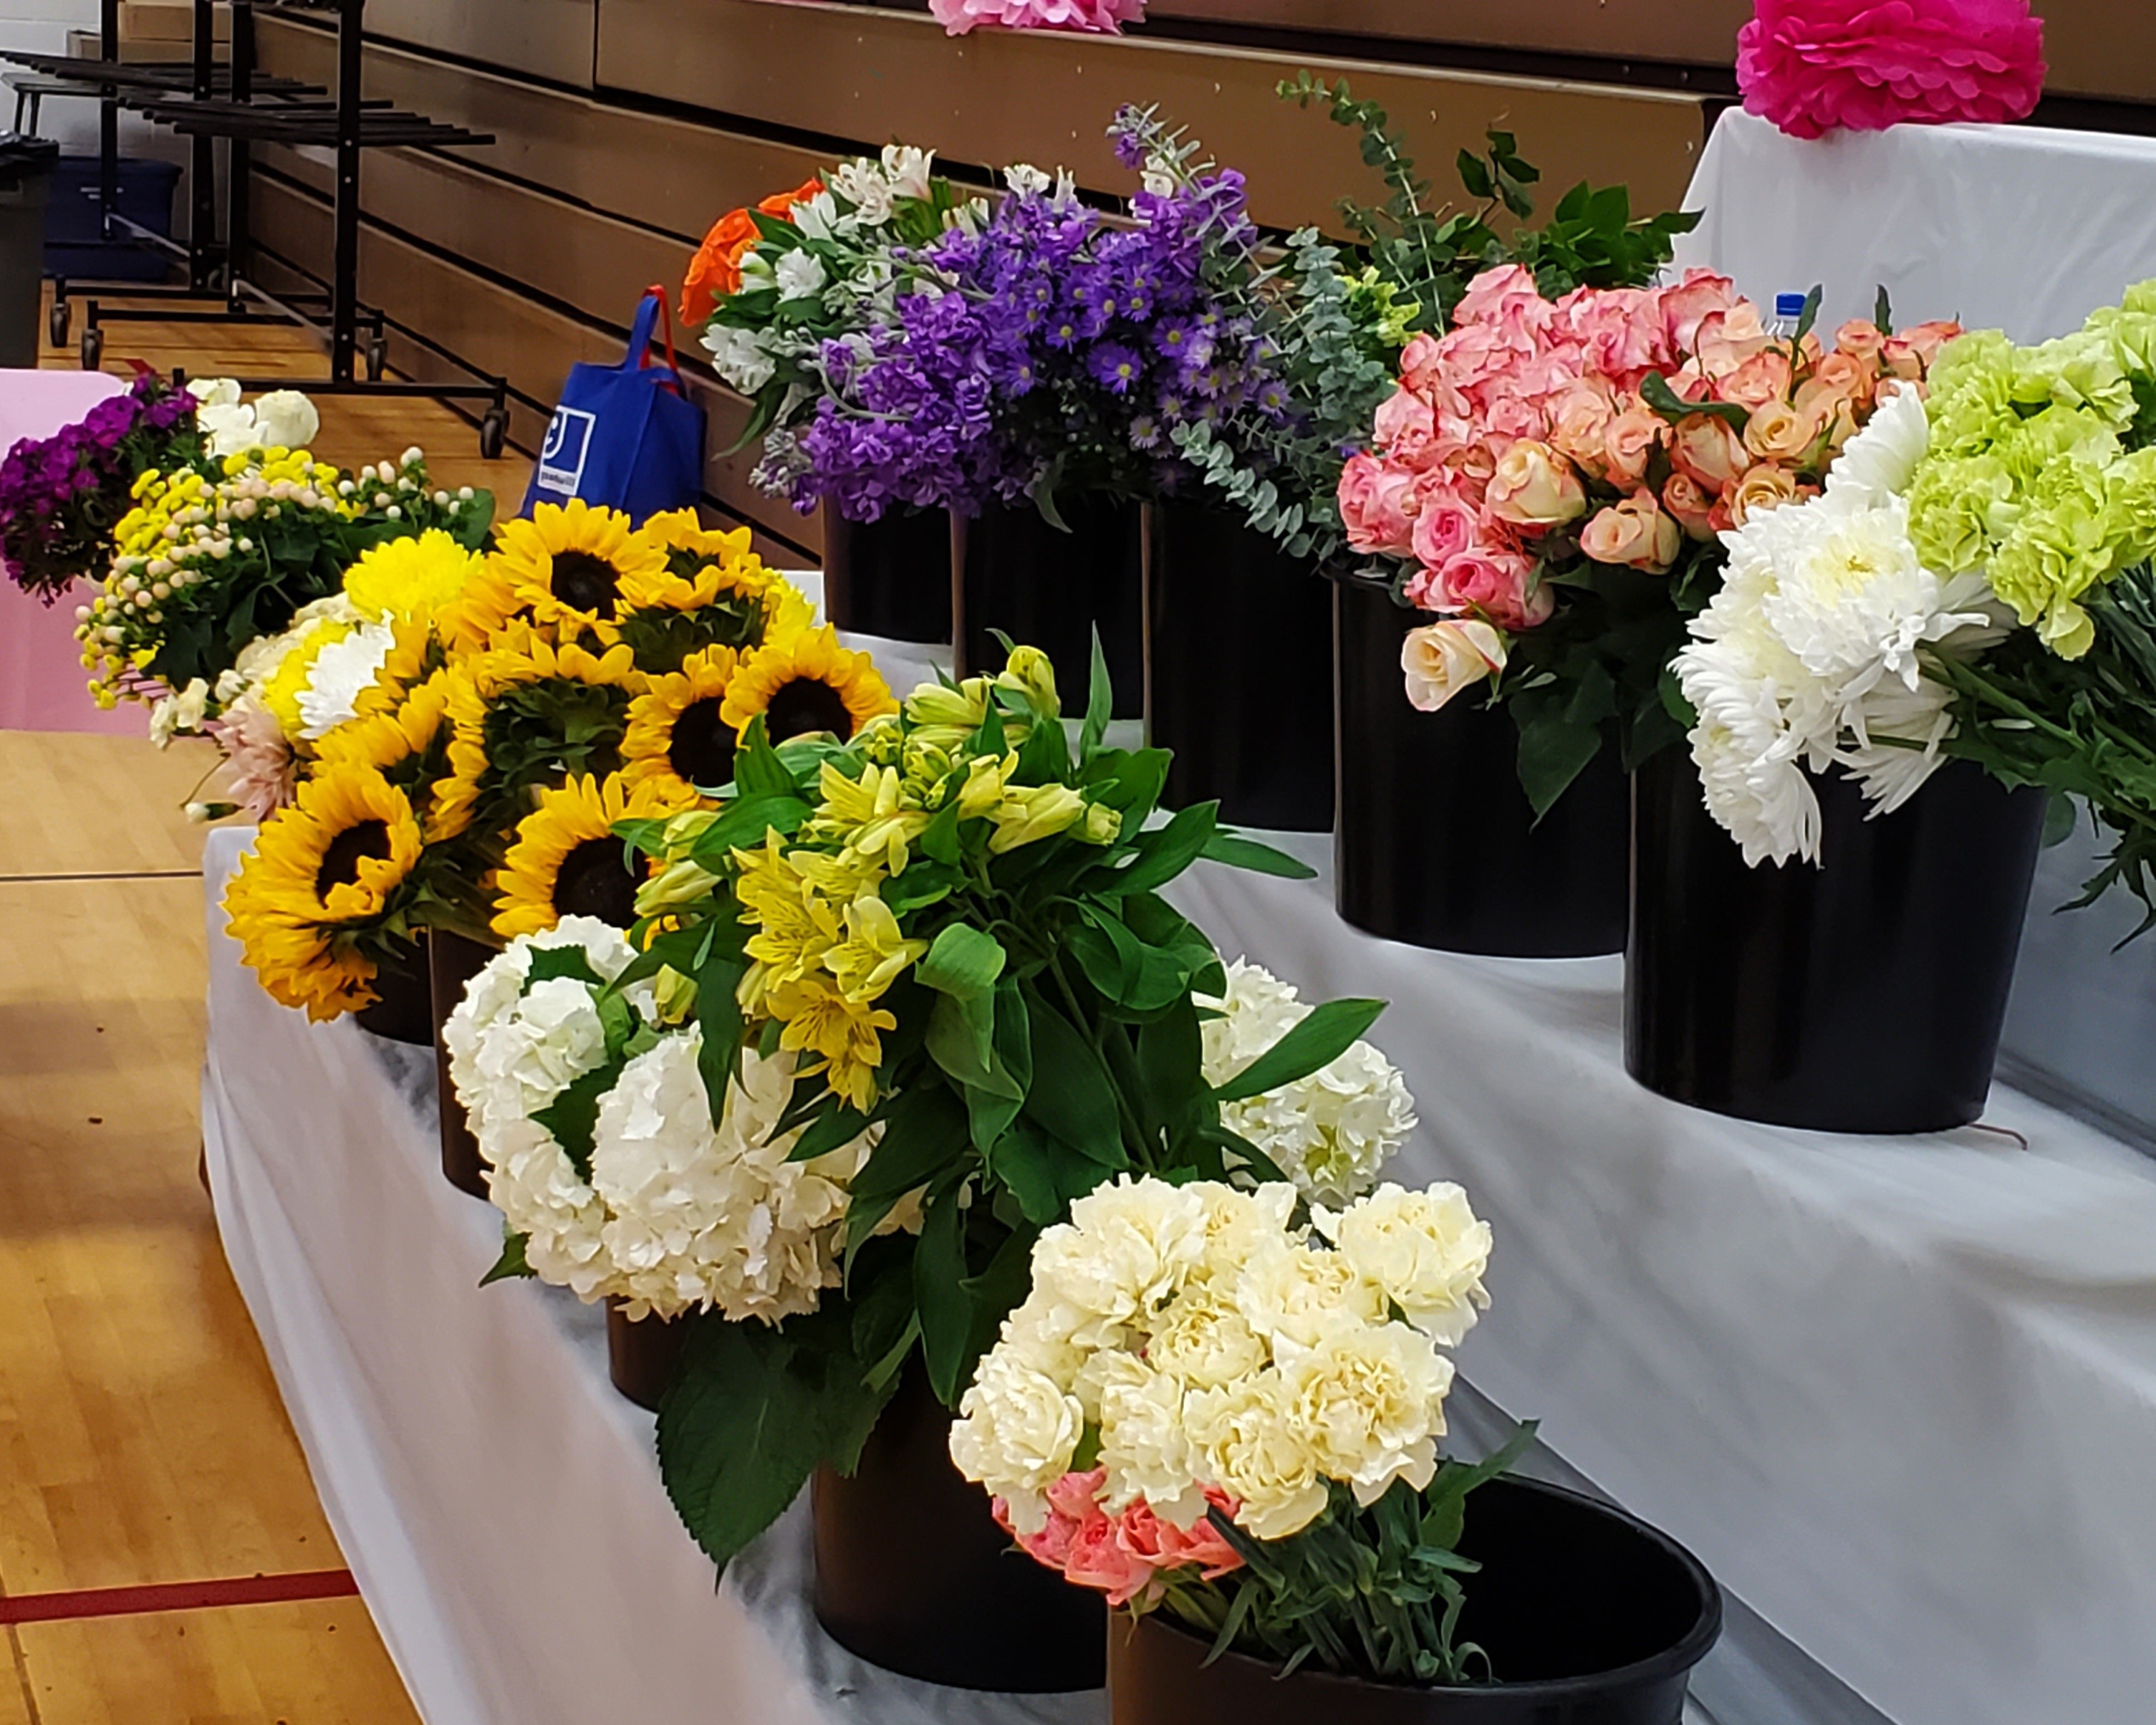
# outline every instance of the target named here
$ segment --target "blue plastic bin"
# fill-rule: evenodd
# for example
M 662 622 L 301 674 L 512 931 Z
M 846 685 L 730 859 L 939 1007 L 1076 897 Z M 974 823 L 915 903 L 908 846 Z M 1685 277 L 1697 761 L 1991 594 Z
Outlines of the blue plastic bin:
M 100 167 L 98 156 L 62 156 L 54 178 L 44 233 L 44 266 L 46 275 L 95 280 L 162 280 L 171 270 L 165 254 L 139 243 L 102 240 L 97 200 Z M 161 235 L 170 237 L 180 170 L 177 164 L 162 161 L 123 158 L 118 163 L 117 214 Z

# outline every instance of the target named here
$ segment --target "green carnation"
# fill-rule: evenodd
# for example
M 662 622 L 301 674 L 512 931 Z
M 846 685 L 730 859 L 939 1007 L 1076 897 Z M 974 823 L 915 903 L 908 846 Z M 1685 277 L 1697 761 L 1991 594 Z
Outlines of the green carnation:
M 2041 638 L 2063 658 L 2079 657 L 2093 642 L 2093 624 L 2076 601 L 2110 573 L 2118 547 L 2112 538 L 2112 501 L 2104 467 L 2070 456 L 2053 462 L 2029 489 L 2021 515 L 1989 565 L 1990 580 L 1997 595 L 2014 607 L 2022 624 L 2036 626 Z
M 1983 568 L 2001 534 L 1994 531 L 1994 512 L 2010 506 L 2015 488 L 2002 462 L 1989 454 L 1956 459 L 1928 459 L 1919 468 L 1909 496 L 1911 538 L 1925 567 L 1952 574 Z
M 2132 424 L 2137 408 L 2130 381 L 2123 371 L 2112 339 L 2100 329 L 2087 331 L 2023 352 L 2015 367 L 2013 397 L 2017 404 L 2030 405 L 2048 402 L 2068 408 L 2087 408 L 2100 416 L 2113 430 L 2123 430 Z

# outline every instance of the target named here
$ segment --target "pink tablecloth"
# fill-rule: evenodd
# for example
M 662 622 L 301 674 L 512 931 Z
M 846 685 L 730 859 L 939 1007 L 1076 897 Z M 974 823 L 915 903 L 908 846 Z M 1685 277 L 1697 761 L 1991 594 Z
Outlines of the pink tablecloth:
M 6 579 L 0 579 L 0 730 L 65 730 L 141 734 L 145 715 L 133 706 L 104 712 L 89 697 L 74 630 L 74 608 L 88 589 L 83 583 L 49 609 Z M 122 380 L 104 373 L 73 371 L 0 370 L 0 452 L 23 438 L 45 438 L 83 418 L 98 402 L 123 389 Z

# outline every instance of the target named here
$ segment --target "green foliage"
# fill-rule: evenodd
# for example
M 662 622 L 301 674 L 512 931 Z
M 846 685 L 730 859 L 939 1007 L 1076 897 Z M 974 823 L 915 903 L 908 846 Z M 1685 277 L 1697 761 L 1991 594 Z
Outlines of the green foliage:
M 1463 1582 L 1481 1567 L 1458 1553 L 1471 1491 L 1508 1471 L 1534 1440 L 1536 1426 L 1520 1425 L 1505 1445 L 1480 1464 L 1442 1461 L 1429 1487 L 1419 1494 L 1403 1480 L 1368 1507 L 1358 1507 L 1347 1486 L 1332 1485 L 1329 1507 L 1302 1531 L 1280 1541 L 1256 1541 L 1217 1509 L 1209 1512 L 1214 1527 L 1244 1559 L 1245 1567 L 1211 1584 L 1171 1579 L 1165 1606 L 1213 1639 L 1215 1655 L 1233 1649 L 1292 1671 L 1308 1661 L 1332 1671 L 1399 1684 L 1455 1685 L 1501 1677 L 1480 1645 L 1458 1639 L 1458 1621 L 1466 1597 Z

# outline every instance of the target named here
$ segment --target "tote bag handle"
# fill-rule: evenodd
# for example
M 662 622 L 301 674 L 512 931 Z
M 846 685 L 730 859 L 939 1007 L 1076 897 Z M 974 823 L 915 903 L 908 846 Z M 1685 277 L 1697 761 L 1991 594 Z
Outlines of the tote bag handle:
M 672 320 L 665 288 L 654 284 L 646 289 L 634 321 L 627 352 L 620 369 L 625 372 L 639 372 L 651 366 L 650 344 L 655 331 L 662 328 L 669 377 L 661 382 L 677 394 L 682 393 Z

